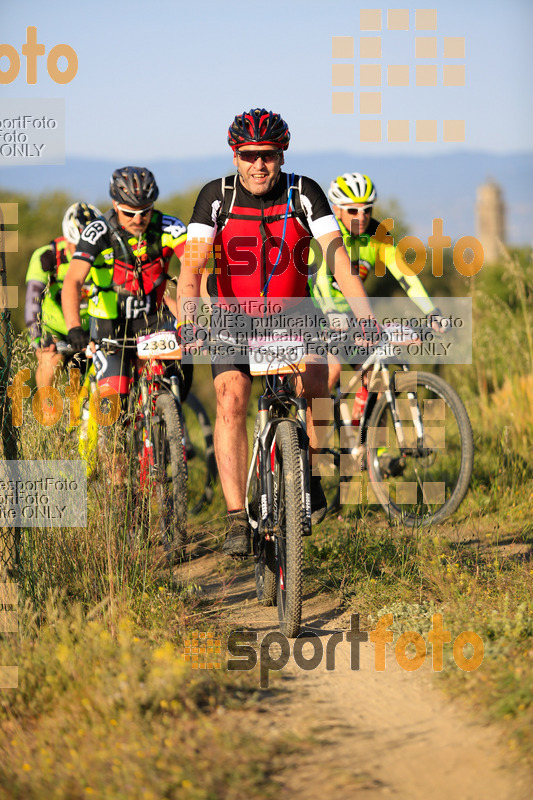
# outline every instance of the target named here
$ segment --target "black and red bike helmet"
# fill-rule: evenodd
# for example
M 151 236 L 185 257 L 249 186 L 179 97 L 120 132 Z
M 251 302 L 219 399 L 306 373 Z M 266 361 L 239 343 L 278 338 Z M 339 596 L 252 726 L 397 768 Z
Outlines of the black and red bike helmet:
M 280 115 L 262 108 L 263 109 L 253 109 L 236 116 L 228 131 L 228 142 L 234 151 L 240 146 L 257 143 L 273 145 L 285 150 L 289 147 L 290 133 L 287 123 L 282 119 Z
M 159 194 L 159 190 L 156 182 L 154 176 L 151 171 L 143 167 L 126 166 L 118 169 L 113 172 L 110 181 L 110 195 L 112 199 L 119 203 L 124 203 L 132 207 L 141 207 L 155 202 Z

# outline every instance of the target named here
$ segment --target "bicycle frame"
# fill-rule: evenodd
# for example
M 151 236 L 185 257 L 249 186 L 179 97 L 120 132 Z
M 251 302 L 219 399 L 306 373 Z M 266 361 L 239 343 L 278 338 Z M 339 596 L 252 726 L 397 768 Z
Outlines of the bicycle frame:
M 359 426 L 359 439 L 357 446 L 366 445 L 368 429 L 368 422 L 379 393 L 383 391 L 390 409 L 398 441 L 400 447 L 407 450 L 403 428 L 396 402 L 396 372 L 390 372 L 389 367 L 392 363 L 401 367 L 402 375 L 410 372 L 409 366 L 399 360 L 393 351 L 392 342 L 387 341 L 374 349 L 359 369 L 361 379 L 372 370 L 372 374 L 369 379 L 369 393 L 361 418 Z M 415 392 L 406 392 L 409 400 L 413 424 L 417 434 L 418 445 L 416 451 L 423 455 L 428 451 L 422 447 L 423 435 L 423 422 Z M 339 393 L 337 399 L 341 409 L 344 401 L 353 390 L 360 376 L 355 374 L 345 390 Z M 339 425 L 353 429 L 351 415 L 348 409 L 347 414 L 339 419 Z M 378 391 L 372 390 L 372 384 L 380 373 L 382 377 L 383 384 Z M 413 447 L 408 450 L 413 453 Z
M 158 463 L 159 446 L 153 447 L 152 432 L 153 423 L 159 421 L 155 412 L 155 400 L 161 392 L 171 393 L 176 403 L 181 418 L 181 399 L 178 376 L 174 375 L 166 377 L 164 363 L 156 357 L 152 357 L 146 360 L 137 359 L 134 372 L 131 381 L 131 387 L 137 382 L 139 387 L 139 407 L 144 419 L 144 429 L 149 435 L 143 442 L 143 454 L 139 456 L 141 463 L 141 486 L 144 486 L 146 479 L 152 476 L 153 471 L 157 471 L 163 466 Z
M 246 483 L 246 509 L 249 513 L 249 504 L 248 497 L 255 469 L 259 471 L 259 505 L 257 522 L 251 519 L 251 526 L 258 531 L 260 537 L 276 537 L 279 533 L 277 521 L 274 517 L 273 450 L 275 443 L 276 429 L 280 422 L 289 420 L 297 429 L 302 445 L 300 449 L 303 480 L 302 484 L 303 490 L 302 505 L 305 510 L 304 527 L 306 533 L 311 533 L 311 505 L 309 479 L 308 441 L 306 419 L 307 401 L 303 398 L 296 397 L 290 383 L 290 374 L 281 377 L 274 375 L 268 391 L 259 397 L 257 420 L 259 424 L 259 431 L 255 441 Z M 295 409 L 296 417 L 290 416 L 290 408 Z

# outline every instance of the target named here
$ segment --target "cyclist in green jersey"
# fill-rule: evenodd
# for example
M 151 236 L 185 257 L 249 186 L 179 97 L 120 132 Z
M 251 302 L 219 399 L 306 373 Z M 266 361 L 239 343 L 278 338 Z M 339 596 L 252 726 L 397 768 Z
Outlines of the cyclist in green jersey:
M 64 280 L 73 254 L 79 241 L 81 233 L 88 224 L 102 216 L 97 208 L 89 204 L 79 202 L 71 205 L 65 213 L 62 223 L 63 234 L 46 245 L 37 249 L 31 256 L 26 277 L 25 323 L 28 329 L 32 347 L 35 351 L 38 363 L 36 374 L 36 383 L 38 387 L 52 385 L 56 371 L 64 367 L 65 357 L 57 352 L 57 342 L 66 341 L 68 333 L 61 305 L 61 294 Z M 88 302 L 91 284 L 86 284 L 82 286 L 80 302 L 82 324 L 85 330 L 89 329 Z
M 346 173 L 332 181 L 328 194 L 335 215 L 337 219 L 347 253 L 361 280 L 365 281 L 379 259 L 425 316 L 431 316 L 436 329 L 446 328 L 446 320 L 434 305 L 417 276 L 402 257 L 397 252 L 395 246 L 376 241 L 373 237 L 380 223 L 372 217 L 373 204 L 377 198 L 376 186 L 368 176 L 360 173 Z M 335 279 L 323 260 L 321 265 L 310 280 L 311 292 L 320 308 L 327 316 L 349 313 L 350 309 Z M 341 365 L 338 360 L 330 355 L 328 378 L 330 392 L 340 377 Z
M 154 175 L 146 167 L 126 166 L 113 171 L 108 189 L 114 206 L 83 231 L 65 281 L 62 300 L 68 331 L 68 341 L 75 352 L 84 351 L 91 337 L 95 342 L 104 338 L 121 339 L 159 330 L 175 330 L 175 317 L 172 311 L 173 301 L 166 297 L 167 269 L 173 255 L 180 259 L 184 251 L 187 229 L 180 219 L 163 213 L 153 206 L 160 193 Z M 136 356 L 134 348 L 98 356 L 97 380 L 99 387 L 109 386 L 120 394 L 123 407 L 127 407 L 133 369 Z M 88 312 L 91 320 L 90 336 L 82 325 L 79 303 L 79 290 L 89 276 L 95 287 L 90 299 Z M 192 379 L 192 365 L 183 365 L 182 400 L 187 395 Z

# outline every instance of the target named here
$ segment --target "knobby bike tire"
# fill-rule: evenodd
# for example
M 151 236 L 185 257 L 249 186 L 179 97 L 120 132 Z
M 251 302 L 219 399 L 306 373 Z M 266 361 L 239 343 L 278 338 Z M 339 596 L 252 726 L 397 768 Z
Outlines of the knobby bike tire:
M 202 402 L 190 391 L 184 403 L 190 411 L 184 409 L 185 417 L 185 437 L 187 445 L 188 433 L 191 434 L 190 444 L 197 449 L 191 461 L 191 476 L 196 472 L 200 473 L 200 479 L 202 483 L 201 496 L 193 495 L 192 500 L 194 504 L 190 510 L 191 514 L 196 515 L 207 505 L 211 504 L 214 493 L 214 487 L 218 474 L 214 446 L 213 428 L 208 414 Z M 196 448 L 194 437 L 195 433 L 193 426 L 198 430 L 201 439 L 200 447 Z M 189 479 L 189 498 L 194 493 Z M 194 415 L 195 420 L 188 419 L 189 415 Z
M 169 394 L 161 394 L 156 397 L 155 410 L 158 420 L 154 421 L 152 433 L 153 445 L 156 449 L 156 462 L 159 466 L 157 478 L 157 497 L 159 508 L 161 534 L 164 542 L 179 552 L 186 545 L 187 501 L 187 470 L 183 445 L 182 425 L 174 397 Z
M 463 403 L 456 391 L 437 375 L 412 370 L 409 376 L 416 376 L 416 391 L 422 419 L 427 454 L 423 455 L 403 454 L 397 444 L 391 412 L 384 393 L 378 399 L 368 422 L 367 458 L 369 475 L 376 498 L 391 518 L 416 527 L 439 523 L 455 512 L 463 500 L 468 490 L 473 468 L 474 445 L 470 421 Z M 416 438 L 411 422 L 401 419 L 402 428 Z M 382 432 L 385 427 L 388 431 L 387 443 Z M 407 393 L 396 391 L 396 397 Z
M 277 425 L 274 470 L 274 495 L 275 515 L 278 525 L 276 569 L 277 573 L 277 602 L 280 631 L 289 638 L 297 637 L 300 629 L 302 606 L 303 554 L 303 538 L 304 517 L 301 463 L 298 433 L 295 425 L 289 421 L 282 421 Z

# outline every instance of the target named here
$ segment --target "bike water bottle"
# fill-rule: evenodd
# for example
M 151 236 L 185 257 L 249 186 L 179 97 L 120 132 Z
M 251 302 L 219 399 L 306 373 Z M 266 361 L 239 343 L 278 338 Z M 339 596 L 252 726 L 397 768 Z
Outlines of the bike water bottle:
M 358 427 L 368 398 L 368 388 L 362 384 L 355 396 L 352 412 L 352 425 Z

